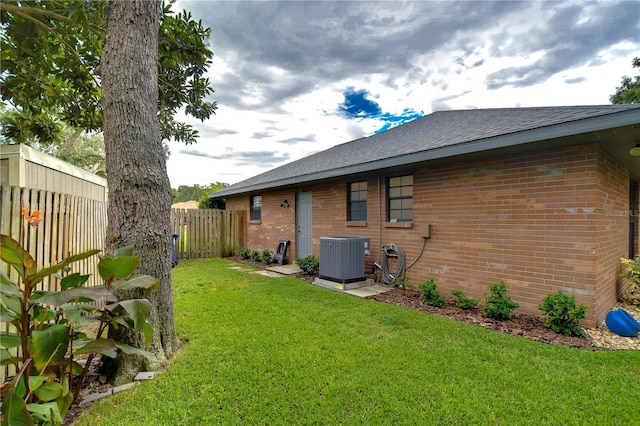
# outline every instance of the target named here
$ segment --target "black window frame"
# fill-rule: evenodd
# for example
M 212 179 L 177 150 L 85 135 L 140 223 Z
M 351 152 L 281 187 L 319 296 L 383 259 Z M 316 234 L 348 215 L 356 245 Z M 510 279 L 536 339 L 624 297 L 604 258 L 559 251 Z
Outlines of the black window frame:
M 387 222 L 413 222 L 413 175 L 402 175 L 387 178 L 386 192 L 387 198 L 386 208 Z M 400 185 L 396 184 L 398 178 Z M 399 204 L 399 207 L 394 206 Z M 397 212 L 401 213 L 398 216 Z
M 260 221 L 261 219 L 262 195 L 254 195 L 250 197 L 250 220 L 255 221 Z
M 367 190 L 368 188 L 367 181 L 360 181 L 348 183 L 347 190 L 347 221 L 367 221 Z M 357 185 L 357 189 L 353 187 Z M 354 200 L 354 194 L 356 197 Z

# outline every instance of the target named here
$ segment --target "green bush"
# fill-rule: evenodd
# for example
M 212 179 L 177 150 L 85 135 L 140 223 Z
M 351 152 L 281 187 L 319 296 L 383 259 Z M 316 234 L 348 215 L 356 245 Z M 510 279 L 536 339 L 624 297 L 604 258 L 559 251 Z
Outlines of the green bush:
M 425 301 L 428 305 L 436 307 L 444 307 L 445 301 L 437 289 L 437 285 L 434 279 L 430 279 L 425 282 L 419 285 L 420 291 L 420 298 Z
M 634 259 L 621 258 L 620 261 L 624 269 L 620 276 L 628 279 L 629 283 L 629 288 L 622 296 L 623 301 L 633 305 L 640 306 L 640 256 L 636 256 Z
M 513 302 L 510 297 L 506 296 L 506 287 L 503 281 L 494 283 L 490 287 L 491 294 L 486 301 L 486 307 L 484 313 L 488 317 L 500 320 L 506 320 L 511 318 L 511 312 L 519 307 L 518 303 Z
M 257 250 L 252 250 L 250 256 L 252 261 L 260 262 L 262 261 L 262 257 L 261 253 Z
M 317 274 L 319 270 L 319 259 L 313 255 L 309 255 L 303 258 L 297 258 L 294 263 L 304 272 L 308 274 Z
M 69 264 L 85 260 L 101 251 L 91 250 L 67 257 L 60 263 L 39 269 L 34 258 L 12 236 L 1 234 L 0 239 L 0 259 L 15 270 L 20 279 L 14 280 L 2 274 L 2 299 L 0 321 L 4 330 L 7 323 L 13 326 L 0 334 L 0 353 L 3 366 L 12 364 L 17 372 L 3 390 L 3 401 L 0 407 L 4 417 L 1 425 L 61 425 L 67 412 L 73 403 L 78 401 L 81 389 L 93 361 L 99 355 L 115 357 L 117 351 L 143 356 L 152 362 L 157 362 L 155 355 L 145 350 L 127 345 L 108 336 L 108 328 L 116 325 L 143 334 L 145 343 L 150 346 L 153 330 L 147 320 L 151 309 L 151 303 L 145 298 L 121 300 L 116 295 L 117 290 L 136 290 L 141 295 L 156 290 L 160 283 L 157 279 L 147 275 L 133 275 L 141 258 L 134 256 L 132 247 L 119 248 L 100 256 L 98 271 L 105 284 L 97 287 L 84 286 L 90 276 L 69 272 Z M 40 289 L 42 280 L 51 276 L 59 279 L 60 291 L 48 291 Z M 96 337 L 92 338 L 80 330 L 90 322 L 95 324 Z M 39 213 L 36 209 L 32 216 L 22 213 L 34 228 L 39 224 Z M 13 355 L 8 351 L 20 347 L 21 355 Z M 84 357 L 84 365 L 79 364 L 76 360 Z M 23 226 L 20 239 L 27 234 Z
M 570 336 L 579 336 L 586 337 L 586 333 L 579 325 L 579 321 L 585 318 L 588 308 L 587 306 L 580 304 L 577 308 L 575 302 L 575 297 L 566 295 L 561 292 L 556 293 L 558 294 L 545 296 L 542 303 L 538 308 L 548 316 L 543 327 L 548 328 L 558 333 Z
M 261 260 L 263 264 L 268 265 L 272 263 L 272 254 L 271 250 L 267 249 L 264 249 L 262 252 Z
M 251 256 L 251 251 L 248 247 L 244 247 L 239 250 L 239 252 L 240 256 L 244 259 L 249 259 Z
M 472 309 L 476 308 L 479 302 L 479 298 L 468 297 L 464 295 L 462 291 L 458 289 L 453 289 L 452 293 L 457 299 L 456 305 L 463 309 Z

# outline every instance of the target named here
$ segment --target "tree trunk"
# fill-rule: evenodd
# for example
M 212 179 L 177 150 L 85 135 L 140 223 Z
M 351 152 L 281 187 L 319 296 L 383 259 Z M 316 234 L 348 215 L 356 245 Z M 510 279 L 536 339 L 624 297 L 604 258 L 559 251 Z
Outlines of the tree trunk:
M 171 192 L 158 119 L 158 30 L 161 0 L 108 0 L 107 5 L 107 37 L 101 64 L 102 92 L 102 104 L 104 116 L 104 134 L 109 195 L 109 227 L 107 235 L 107 248 L 133 246 L 135 254 L 142 257 L 137 271 L 160 279 L 160 289 L 148 297 L 154 307 L 150 319 L 155 332 L 150 350 L 158 359 L 158 365 L 149 365 L 143 358 L 127 356 L 119 352 L 117 360 L 104 365 L 113 384 L 129 382 L 137 372 L 156 368 L 170 358 L 177 348 L 177 339 L 174 326 L 171 277 L 171 253 L 172 247 L 170 223 Z M 109 332 L 133 346 L 144 347 L 144 339 L 137 335 L 123 334 L 121 329 Z M 126 294 L 126 298 L 141 297 L 141 294 Z

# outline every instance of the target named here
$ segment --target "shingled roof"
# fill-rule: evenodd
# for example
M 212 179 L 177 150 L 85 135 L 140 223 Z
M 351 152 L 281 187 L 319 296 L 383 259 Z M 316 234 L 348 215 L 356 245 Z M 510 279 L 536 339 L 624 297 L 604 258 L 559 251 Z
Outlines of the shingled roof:
M 635 104 L 619 105 L 548 107 L 460 110 L 439 111 L 378 134 L 341 144 L 266 172 L 230 186 L 209 196 L 215 198 L 346 175 L 436 159 L 563 137 L 633 124 L 640 124 L 640 104 Z

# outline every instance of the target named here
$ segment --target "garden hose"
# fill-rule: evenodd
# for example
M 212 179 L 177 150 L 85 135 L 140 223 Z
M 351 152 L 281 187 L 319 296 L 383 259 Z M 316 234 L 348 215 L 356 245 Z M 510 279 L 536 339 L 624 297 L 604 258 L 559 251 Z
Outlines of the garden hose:
M 405 273 L 405 258 L 404 253 L 400 247 L 393 243 L 387 243 L 383 248 L 382 270 L 384 283 L 391 286 L 393 279 L 404 277 Z M 389 257 L 397 257 L 398 261 L 396 273 L 393 276 L 389 271 Z

